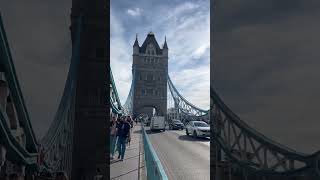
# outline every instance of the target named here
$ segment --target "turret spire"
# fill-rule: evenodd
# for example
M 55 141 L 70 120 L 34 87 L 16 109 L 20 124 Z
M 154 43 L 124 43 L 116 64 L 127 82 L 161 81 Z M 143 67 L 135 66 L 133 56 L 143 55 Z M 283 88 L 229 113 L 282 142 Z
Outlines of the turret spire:
M 138 33 L 136 33 L 136 38 L 133 46 L 138 46 L 139 48 L 138 37 Z
M 168 48 L 166 40 L 166 35 L 165 37 L 165 41 L 163 46 L 163 50 L 165 47 L 165 49 L 169 49 Z

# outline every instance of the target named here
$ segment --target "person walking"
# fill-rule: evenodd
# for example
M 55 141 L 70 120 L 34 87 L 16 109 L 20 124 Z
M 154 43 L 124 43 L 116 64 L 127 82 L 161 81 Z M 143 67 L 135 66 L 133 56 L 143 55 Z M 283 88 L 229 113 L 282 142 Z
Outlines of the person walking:
M 121 120 L 119 124 L 117 125 L 118 145 L 118 153 L 119 151 L 118 159 L 122 158 L 121 159 L 122 162 L 125 154 L 126 146 L 127 139 L 130 139 L 130 124 L 126 120 L 125 118 L 121 118 Z
M 117 123 L 116 116 L 114 116 L 113 115 L 112 120 L 110 123 L 110 150 L 111 159 L 113 159 L 114 153 L 115 153 L 115 149 L 117 142 L 118 139 L 117 134 L 117 127 L 116 129 Z
M 134 127 L 134 124 L 132 119 L 131 116 L 127 116 L 126 118 L 126 122 L 127 120 L 130 125 L 131 129 Z

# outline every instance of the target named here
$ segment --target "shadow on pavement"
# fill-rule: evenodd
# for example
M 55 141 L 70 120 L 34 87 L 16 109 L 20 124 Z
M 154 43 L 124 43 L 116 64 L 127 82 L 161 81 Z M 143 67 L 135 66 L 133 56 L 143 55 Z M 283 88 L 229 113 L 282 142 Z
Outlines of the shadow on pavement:
M 179 140 L 186 141 L 196 141 L 209 142 L 210 140 L 210 138 L 203 137 L 199 137 L 195 138 L 191 136 L 183 135 L 182 135 L 178 137 Z

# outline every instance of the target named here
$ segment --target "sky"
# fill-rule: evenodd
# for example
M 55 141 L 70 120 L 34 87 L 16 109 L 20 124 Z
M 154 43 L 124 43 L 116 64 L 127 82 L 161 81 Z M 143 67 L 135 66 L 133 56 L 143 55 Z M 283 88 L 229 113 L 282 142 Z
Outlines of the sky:
M 154 33 L 160 47 L 162 47 L 166 36 L 169 52 L 169 76 L 180 93 L 191 103 L 205 110 L 209 109 L 210 99 L 210 4 L 209 0 L 139 0 L 135 1 L 121 0 L 111 0 L 111 12 L 110 19 L 111 23 L 110 52 L 110 63 L 121 102 L 124 103 L 128 95 L 130 89 L 132 78 L 132 48 L 137 32 L 140 47 L 150 31 Z
M 71 52 L 71 41 L 69 28 L 70 24 L 71 0 L 58 0 L 54 1 L 44 0 L 35 0 L 25 1 L 11 0 L 9 1 L 0 1 L 0 9 L 14 63 L 21 88 L 33 128 L 37 138 L 40 139 L 47 131 L 52 121 L 55 114 L 62 95 L 69 67 Z
M 245 0 L 239 1 L 235 0 L 221 1 L 217 0 L 212 17 L 213 39 L 211 53 L 213 59 L 211 68 L 212 74 L 211 78 L 214 88 L 228 106 L 246 122 L 253 127 L 270 138 L 301 152 L 310 153 L 320 150 L 320 119 L 319 115 L 320 87 L 320 55 L 319 46 L 320 38 L 319 34 L 320 30 L 320 1 L 314 0 Z

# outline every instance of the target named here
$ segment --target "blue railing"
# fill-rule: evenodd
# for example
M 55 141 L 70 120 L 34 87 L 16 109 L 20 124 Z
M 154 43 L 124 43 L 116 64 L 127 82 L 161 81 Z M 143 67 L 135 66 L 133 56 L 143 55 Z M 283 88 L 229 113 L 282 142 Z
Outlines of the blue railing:
M 147 179 L 150 180 L 168 180 L 167 176 L 156 153 L 151 144 L 146 132 L 144 128 L 142 126 L 143 141 L 144 145 L 144 149 L 145 165 L 147 173 Z

